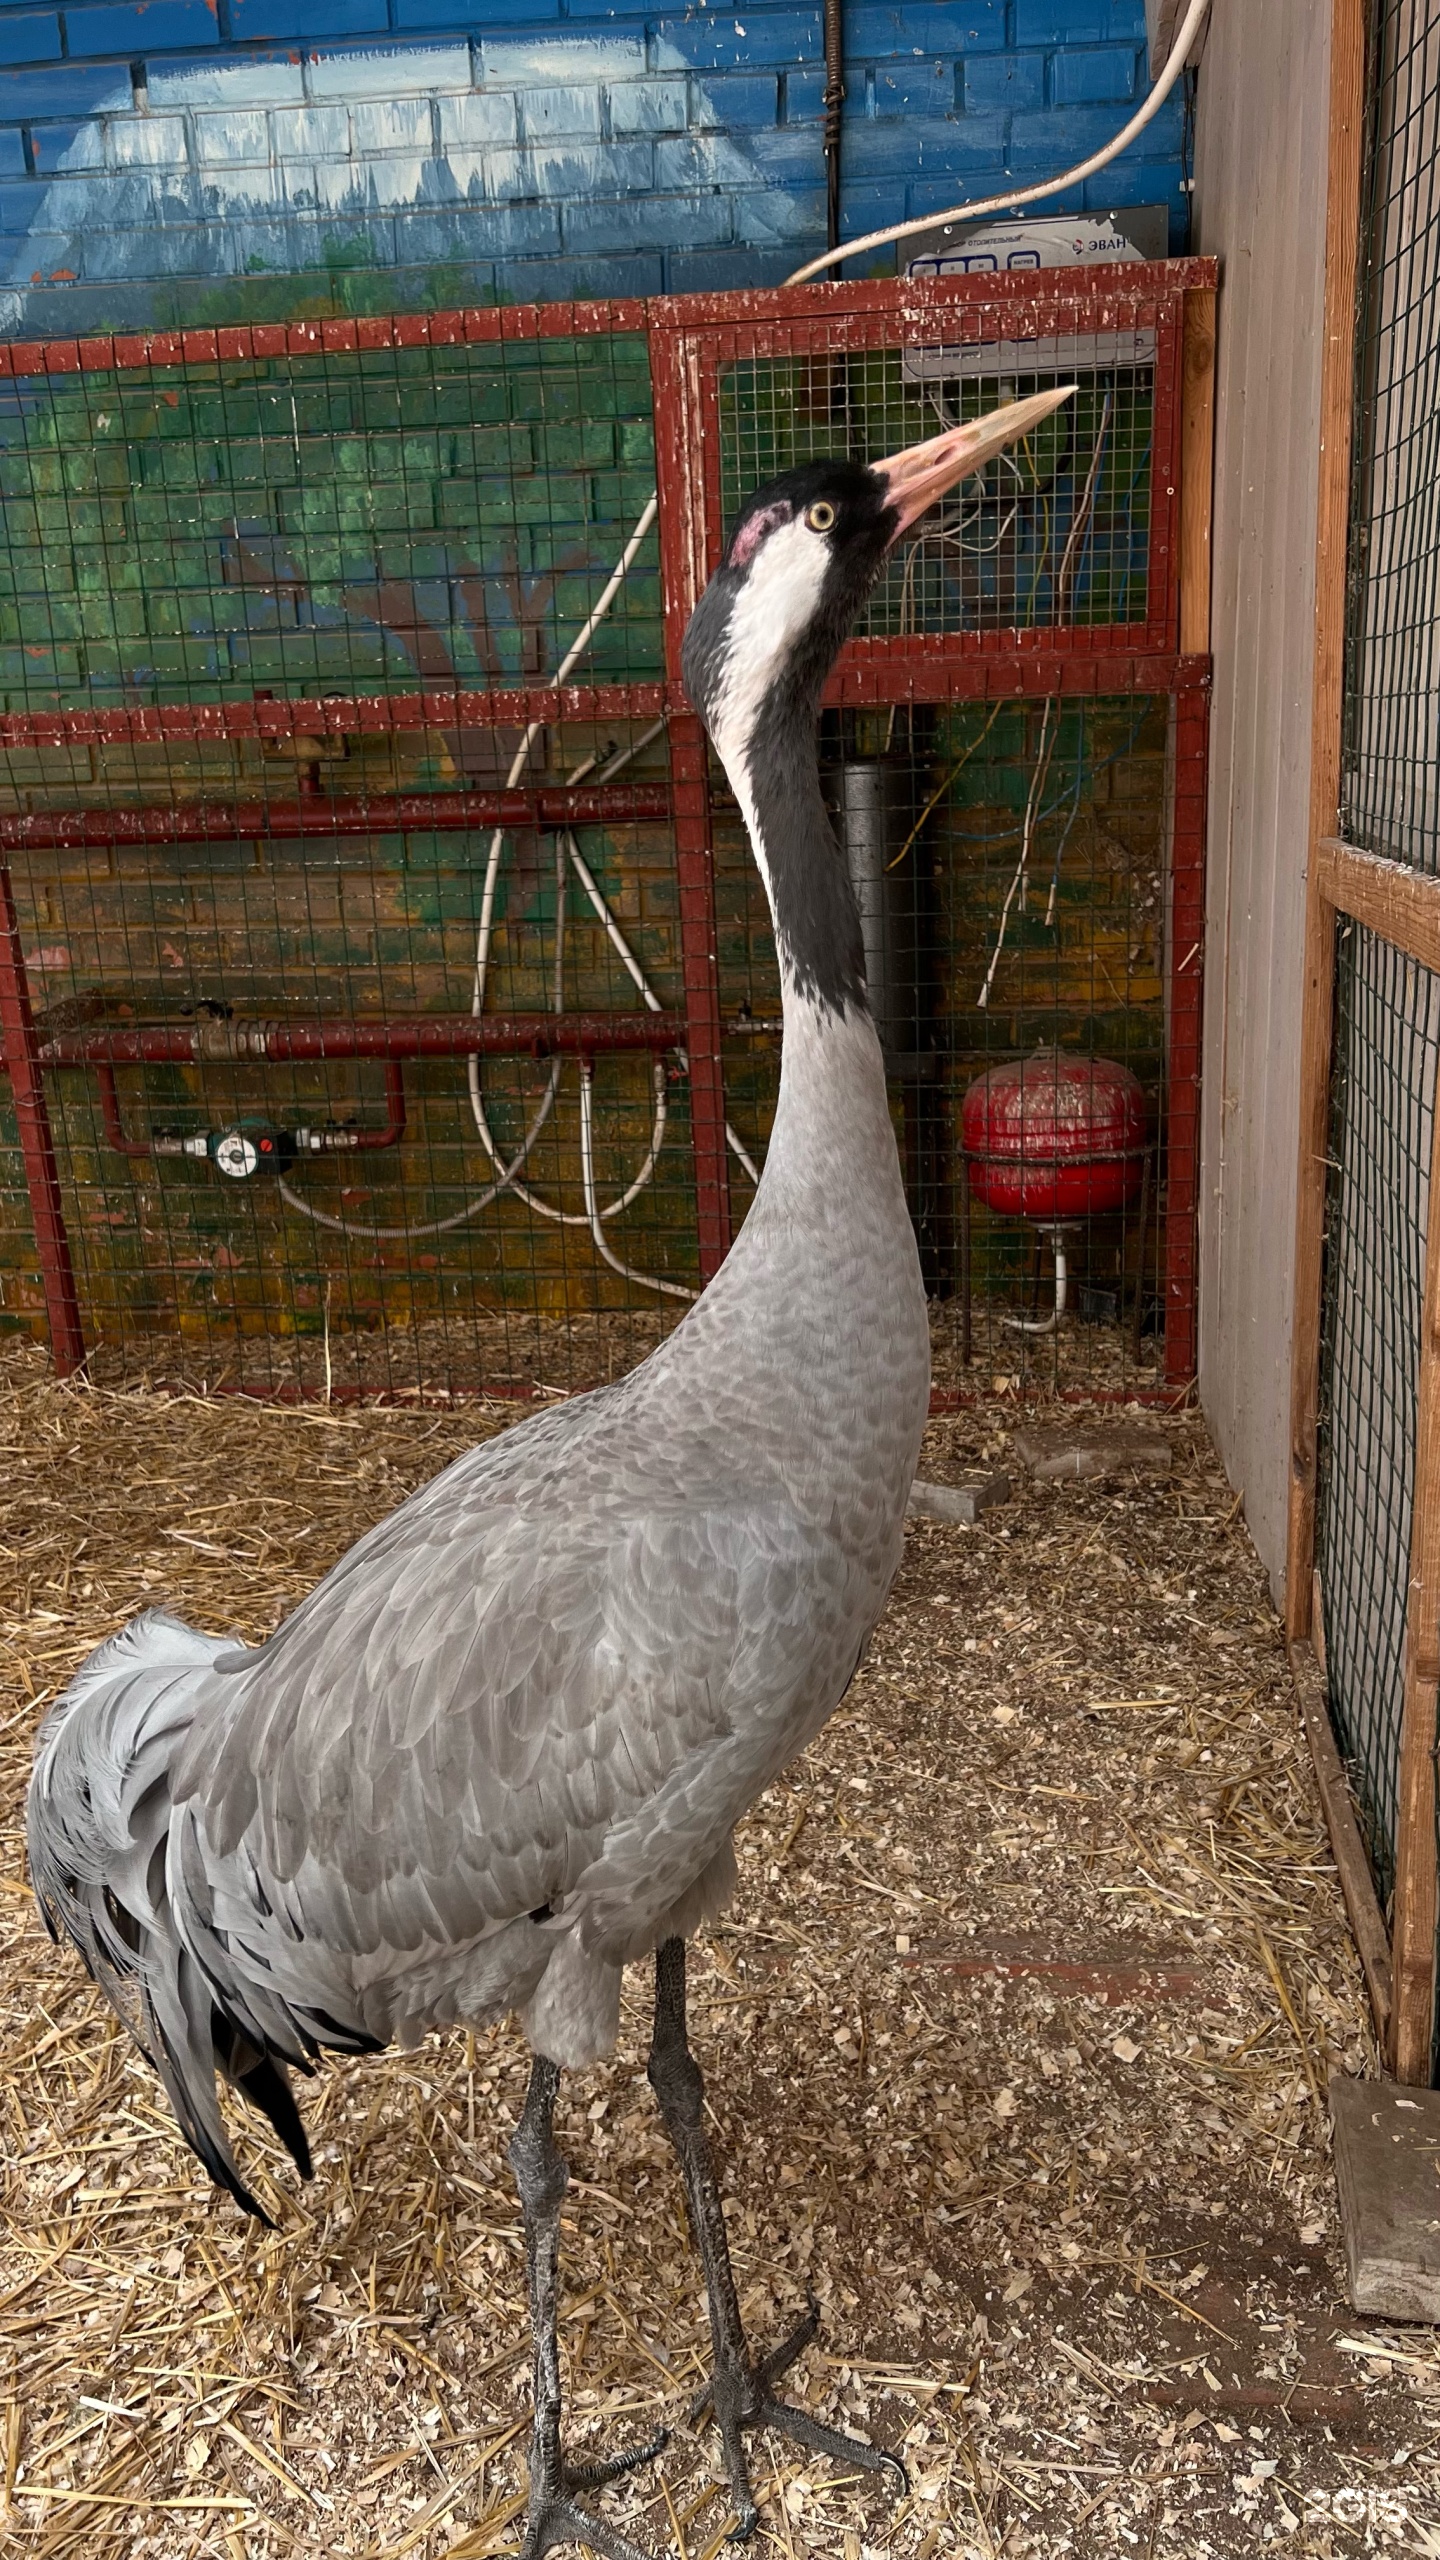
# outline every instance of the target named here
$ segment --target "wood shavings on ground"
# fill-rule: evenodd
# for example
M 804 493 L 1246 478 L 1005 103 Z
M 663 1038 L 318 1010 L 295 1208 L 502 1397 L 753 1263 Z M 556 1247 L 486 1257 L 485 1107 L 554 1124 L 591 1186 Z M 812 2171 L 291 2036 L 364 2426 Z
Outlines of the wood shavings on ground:
M 574 1393 L 622 1375 L 653 1349 L 684 1316 L 683 1302 L 650 1299 L 625 1307 L 572 1306 L 562 1312 L 479 1307 L 383 1329 L 345 1323 L 338 1311 L 333 1324 L 284 1334 L 242 1333 L 225 1324 L 212 1336 L 192 1311 L 185 1331 L 169 1335 L 142 1329 L 94 1345 L 88 1365 L 92 1380 L 106 1390 L 150 1389 L 213 1395 L 241 1393 L 279 1400 L 310 1397 L 339 1402 L 375 1397 L 440 1407 L 492 1393 L 504 1399 Z M 987 1395 L 1163 1393 L 1160 1341 L 1150 1332 L 1135 1345 L 1128 1325 L 1093 1323 L 1063 1328 L 1058 1335 L 1027 1336 L 1006 1328 L 998 1300 L 977 1296 L 972 1311 L 972 1359 L 965 1358 L 963 1314 L 958 1299 L 931 1304 L 932 1368 L 936 1389 L 972 1399 L 978 1380 Z M 1033 1314 L 1041 1305 L 1034 1291 L 1023 1299 Z
M 1374 2069 L 1363 1998 L 1261 1574 L 1199 1424 L 1177 1418 L 1168 1480 L 1029 1485 L 973 1530 L 916 1520 L 891 1608 L 840 1715 L 744 1826 L 740 1902 L 694 1957 L 694 2008 L 751 2336 L 769 2345 L 816 2294 L 825 2327 L 790 2379 L 810 2408 L 904 2452 L 908 2499 L 767 2439 L 755 2448 L 766 2560 L 1049 2560 L 1062 2553 L 1186 2560 L 1278 2548 L 1440 2554 L 1440 2341 L 1361 2320 L 1344 2303 L 1322 2099 L 1329 2073 Z M 519 2220 L 504 2150 L 527 2070 L 511 2028 L 324 2069 L 303 2095 L 318 2171 L 303 2189 L 269 2142 L 242 2136 L 276 2229 L 246 2225 L 179 2144 L 160 2091 L 68 1954 L 48 1946 L 26 1888 L 17 1823 L 35 1720 L 84 1652 L 142 1606 L 165 1602 L 204 1626 L 259 1637 L 371 1520 L 515 1408 L 341 1410 L 57 1388 L 25 1348 L 0 1366 L 4 1834 L 0 2055 L 6 2213 L 0 2250 L 0 2539 L 27 2559 L 480 2560 L 518 2545 L 528 2380 Z M 644 2077 L 649 1987 L 634 1974 L 614 2063 L 566 2080 L 558 2129 L 570 2162 L 563 2332 L 570 2440 L 608 2448 L 673 2427 L 657 2469 L 605 2493 L 606 2510 L 651 2552 L 714 2560 L 730 2521 L 712 2440 L 683 2417 L 706 2360 L 702 2297 L 673 2167 Z M 987 1407 L 931 1426 L 924 1473 L 1002 1465 L 1026 1407 Z

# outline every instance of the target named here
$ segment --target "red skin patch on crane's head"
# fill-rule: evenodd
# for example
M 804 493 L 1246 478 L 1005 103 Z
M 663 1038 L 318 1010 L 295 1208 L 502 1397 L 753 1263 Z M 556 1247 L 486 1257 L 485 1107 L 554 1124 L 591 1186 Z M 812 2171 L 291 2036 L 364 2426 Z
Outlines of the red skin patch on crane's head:
M 759 510 L 744 521 L 733 538 L 727 556 L 727 566 L 742 570 L 748 565 L 758 547 L 768 534 L 790 518 L 792 511 L 788 503 L 778 502 Z

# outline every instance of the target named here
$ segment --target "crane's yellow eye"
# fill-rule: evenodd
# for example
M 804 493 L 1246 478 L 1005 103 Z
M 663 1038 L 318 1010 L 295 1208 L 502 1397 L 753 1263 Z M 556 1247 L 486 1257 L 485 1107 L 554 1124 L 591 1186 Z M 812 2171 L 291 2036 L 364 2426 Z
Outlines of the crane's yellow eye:
M 817 532 L 824 533 L 833 528 L 836 520 L 836 510 L 833 504 L 824 500 L 816 501 L 806 512 L 804 521 L 808 527 Z

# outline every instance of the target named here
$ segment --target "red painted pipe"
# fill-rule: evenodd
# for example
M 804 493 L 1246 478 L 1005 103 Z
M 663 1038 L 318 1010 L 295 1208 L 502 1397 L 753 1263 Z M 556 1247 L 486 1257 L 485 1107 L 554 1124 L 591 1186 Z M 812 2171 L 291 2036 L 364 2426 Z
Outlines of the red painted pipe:
M 392 1148 L 402 1142 L 406 1128 L 406 1101 L 403 1067 L 398 1059 L 386 1059 L 385 1064 L 385 1082 L 387 1113 L 385 1122 L 377 1127 L 364 1127 L 352 1133 L 347 1130 L 345 1152 L 355 1150 L 376 1151 Z
M 498 826 L 554 829 L 570 825 L 615 825 L 668 818 L 672 806 L 668 785 L 662 782 L 339 796 L 316 793 L 290 800 L 262 799 L 0 814 L 0 851 L 63 849 L 133 845 L 462 831 Z
M 10 1073 L 19 1144 L 30 1203 L 55 1372 L 63 1378 L 77 1373 L 87 1355 L 63 1211 L 53 1139 L 38 1052 L 23 949 L 9 868 L 0 860 L 0 1029 Z
M 37 1061 L 46 1068 L 254 1061 L 305 1062 L 359 1058 L 389 1059 L 466 1056 L 471 1054 L 588 1055 L 619 1051 L 663 1052 L 684 1045 L 685 1024 L 675 1013 L 618 1012 L 494 1015 L 422 1015 L 405 1018 L 277 1020 L 241 1018 L 200 1021 L 194 1024 L 104 1028 L 59 1033 L 37 1044 Z
M 149 1141 L 132 1138 L 126 1133 L 121 1115 L 114 1069 L 110 1064 L 101 1062 L 95 1070 L 103 1121 L 107 1142 L 112 1149 L 128 1157 L 147 1158 L 152 1152 Z
M 406 1103 L 403 1068 L 399 1060 L 385 1060 L 387 1118 L 382 1125 L 343 1131 L 343 1144 L 320 1152 L 348 1153 L 390 1149 L 402 1142 L 406 1128 Z M 121 1113 L 114 1064 L 103 1060 L 94 1067 L 107 1143 L 115 1150 L 129 1157 L 149 1158 L 157 1152 L 151 1140 L 135 1140 L 126 1133 Z

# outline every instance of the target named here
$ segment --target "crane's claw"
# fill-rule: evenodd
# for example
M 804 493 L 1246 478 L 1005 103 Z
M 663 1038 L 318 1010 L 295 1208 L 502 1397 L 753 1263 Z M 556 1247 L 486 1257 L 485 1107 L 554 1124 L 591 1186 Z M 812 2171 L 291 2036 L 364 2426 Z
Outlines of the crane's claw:
M 693 2424 L 709 2412 L 719 2426 L 737 2520 L 727 2539 L 736 2544 L 751 2539 L 759 2520 L 743 2438 L 750 2431 L 765 2428 L 855 2469 L 892 2476 L 901 2495 L 909 2495 L 910 2479 L 899 2458 L 861 2439 L 824 2425 L 804 2410 L 776 2397 L 772 2387 L 813 2339 L 819 2327 L 819 2307 L 811 2295 L 806 2316 L 776 2350 L 753 2366 L 718 2372 L 694 2399 L 690 2412 Z
M 651 2560 L 637 2546 L 608 2526 L 603 2520 L 588 2514 L 565 2496 L 549 2498 L 532 2508 L 519 2560 L 544 2560 L 544 2555 L 561 2546 L 570 2545 L 602 2555 L 602 2560 Z
M 669 2442 L 669 2428 L 662 2428 L 647 2442 L 623 2454 L 590 2464 L 567 2466 L 565 2484 L 568 2491 L 588 2492 L 630 2474 L 656 2460 Z
M 669 2429 L 662 2429 L 653 2439 L 618 2456 L 587 2464 L 560 2463 L 558 2480 L 543 2487 L 539 2496 L 532 2497 L 520 2560 L 540 2560 L 556 2546 L 575 2545 L 602 2555 L 604 2560 L 650 2560 L 648 2556 L 606 2522 L 586 2512 L 576 2502 L 577 2497 L 635 2472 L 657 2457 L 669 2440 Z

